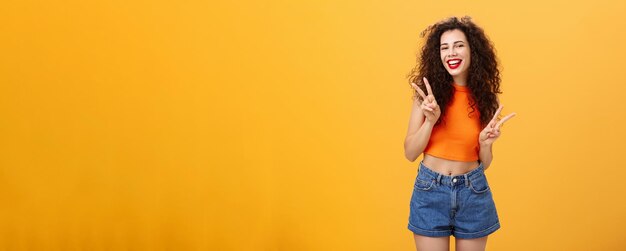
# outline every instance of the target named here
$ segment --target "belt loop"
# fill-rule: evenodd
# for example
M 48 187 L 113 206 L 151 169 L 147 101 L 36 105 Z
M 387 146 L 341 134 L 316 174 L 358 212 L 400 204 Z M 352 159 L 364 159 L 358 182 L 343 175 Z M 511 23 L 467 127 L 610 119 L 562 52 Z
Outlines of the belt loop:
M 440 174 L 438 174 L 437 178 L 437 182 L 440 186 L 441 184 L 441 179 L 442 175 Z
M 465 183 L 466 187 L 469 187 L 469 180 L 467 172 L 466 174 L 464 174 Z

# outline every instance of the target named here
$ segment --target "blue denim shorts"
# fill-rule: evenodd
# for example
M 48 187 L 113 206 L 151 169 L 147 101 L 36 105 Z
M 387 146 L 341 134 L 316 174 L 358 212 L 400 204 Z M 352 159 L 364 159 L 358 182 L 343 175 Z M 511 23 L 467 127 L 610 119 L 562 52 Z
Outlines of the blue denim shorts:
M 410 203 L 410 211 L 408 229 L 416 234 L 431 237 L 454 236 L 458 238 L 480 238 L 488 235 L 500 228 L 500 224 L 495 205 L 487 180 L 482 162 L 478 167 L 467 173 L 454 176 L 440 174 L 425 166 L 421 163 L 415 180 L 413 192 Z

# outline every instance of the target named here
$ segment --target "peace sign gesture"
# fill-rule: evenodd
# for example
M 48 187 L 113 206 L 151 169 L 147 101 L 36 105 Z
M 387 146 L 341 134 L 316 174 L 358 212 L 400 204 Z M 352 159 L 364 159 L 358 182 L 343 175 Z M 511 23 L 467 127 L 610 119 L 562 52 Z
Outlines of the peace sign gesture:
M 516 115 L 516 113 L 512 113 L 506 116 L 499 121 L 496 119 L 503 108 L 501 104 L 498 109 L 495 113 L 492 119 L 486 127 L 480 132 L 479 139 L 479 144 L 484 145 L 491 145 L 500 135 L 500 130 L 501 125 L 509 119 Z
M 433 123 L 436 123 L 440 116 L 441 112 L 440 108 L 435 99 L 435 97 L 427 79 L 423 76 L 423 81 L 427 89 L 428 95 L 425 94 L 415 83 L 411 83 L 412 87 L 417 91 L 422 98 L 422 102 L 420 107 L 427 120 Z

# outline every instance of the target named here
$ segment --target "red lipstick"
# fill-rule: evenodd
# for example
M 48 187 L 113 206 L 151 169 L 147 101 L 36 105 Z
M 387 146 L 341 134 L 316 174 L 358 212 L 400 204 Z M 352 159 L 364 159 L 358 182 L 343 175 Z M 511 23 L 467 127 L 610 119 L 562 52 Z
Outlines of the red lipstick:
M 463 61 L 460 59 L 450 59 L 445 62 L 447 63 L 449 68 L 451 69 L 455 69 L 459 67 L 461 62 Z

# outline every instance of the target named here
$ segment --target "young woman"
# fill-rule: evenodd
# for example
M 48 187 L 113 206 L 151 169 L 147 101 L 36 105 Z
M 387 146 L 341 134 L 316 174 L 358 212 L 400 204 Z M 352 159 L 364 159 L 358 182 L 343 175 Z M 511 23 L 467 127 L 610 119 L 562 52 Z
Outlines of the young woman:
M 420 35 L 426 38 L 418 63 L 409 76 L 409 81 L 414 89 L 414 100 L 407 134 L 404 144 L 406 158 L 413 162 L 424 152 L 424 157 L 420 163 L 410 204 L 409 229 L 413 232 L 417 251 L 449 250 L 450 235 L 455 236 L 457 250 L 485 250 L 488 235 L 501 227 L 490 189 L 484 172 L 492 162 L 492 144 L 499 138 L 501 125 L 516 114 L 514 113 L 498 120 L 501 109 L 497 96 L 500 92 L 500 76 L 493 46 L 483 31 L 466 16 L 462 18 L 453 17 L 430 26 Z

